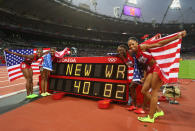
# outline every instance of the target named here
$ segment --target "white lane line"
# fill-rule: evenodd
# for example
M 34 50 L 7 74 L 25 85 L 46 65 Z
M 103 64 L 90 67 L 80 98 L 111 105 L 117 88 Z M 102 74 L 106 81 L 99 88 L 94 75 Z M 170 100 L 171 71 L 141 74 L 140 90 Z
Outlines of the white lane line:
M 12 87 L 13 86 L 22 85 L 26 83 L 25 81 L 24 83 L 20 83 L 11 85 L 0 87 L 0 89 L 3 88 Z M 33 81 L 33 82 L 37 82 L 38 80 L 37 81 Z
M 5 77 L 0 77 L 1 78 L 8 78 L 8 76 L 3 76 Z
M 17 84 L 11 85 L 0 87 L 0 89 L 3 88 L 5 88 L 15 86 L 24 84 L 26 83 L 19 83 Z
M 0 78 L 4 78 L 9 76 L 7 75 L 3 76 L 5 75 L 0 75 Z
M 0 81 L 1 82 L 5 82 L 10 80 L 3 80 L 5 81 Z
M 4 79 L 4 78 L 8 79 L 8 76 L 0 76 L 0 79 Z
M 0 76 L 0 78 L 8 78 L 8 76 Z M 17 78 L 20 79 L 24 79 L 24 77 L 20 77 L 22 78 Z M 37 76 L 33 76 L 33 78 L 39 77 Z
M 14 92 L 4 95 L 2 95 L 1 94 L 0 99 L 14 95 L 21 93 L 26 92 L 26 89 L 22 89 L 24 90 L 21 90 Z M 33 89 L 35 89 L 39 88 L 39 86 L 34 86 Z
M 5 81 L 0 81 L 0 83 L 3 82 L 10 81 L 8 80 L 3 80 Z M 33 78 L 33 80 L 38 80 L 38 78 Z M 23 78 L 24 79 L 19 79 L 21 80 L 25 79 Z

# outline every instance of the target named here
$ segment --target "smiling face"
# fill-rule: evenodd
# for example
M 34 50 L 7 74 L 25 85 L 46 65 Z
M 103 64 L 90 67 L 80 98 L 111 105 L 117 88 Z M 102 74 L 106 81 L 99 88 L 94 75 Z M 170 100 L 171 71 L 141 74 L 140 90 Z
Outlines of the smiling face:
M 55 48 L 51 48 L 50 51 L 52 58 L 55 54 L 56 50 Z
M 124 56 L 126 53 L 126 49 L 124 47 L 120 46 L 118 46 L 117 51 L 119 54 Z
M 42 49 L 38 48 L 40 49 L 37 49 L 37 56 L 40 57 L 41 57 L 43 52 Z
M 135 52 L 137 51 L 138 47 L 138 42 L 135 40 L 131 39 L 128 41 L 128 45 L 129 49 Z

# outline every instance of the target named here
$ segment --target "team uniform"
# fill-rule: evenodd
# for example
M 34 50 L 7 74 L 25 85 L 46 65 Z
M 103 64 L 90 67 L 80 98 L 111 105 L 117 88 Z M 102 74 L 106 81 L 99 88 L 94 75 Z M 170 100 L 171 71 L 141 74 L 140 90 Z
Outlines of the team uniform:
M 20 65 L 20 69 L 28 69 L 33 68 L 31 66 L 32 62 L 33 62 L 38 60 L 38 56 L 35 54 L 33 58 L 34 59 L 29 58 L 25 58 L 25 59 Z
M 43 71 L 43 59 L 45 58 L 41 57 L 39 63 L 39 70 L 42 71 Z
M 131 57 L 127 51 L 126 53 L 127 57 L 124 62 L 127 64 L 125 65 L 128 65 L 127 75 L 127 79 L 129 84 L 131 83 L 133 78 L 133 74 L 134 68 L 133 69 L 134 64 L 134 60 L 132 56 Z
M 150 73 L 157 72 L 159 74 L 160 73 L 160 69 L 158 65 L 156 64 L 158 63 L 154 63 L 151 67 L 149 64 L 150 62 L 153 58 L 153 57 L 149 51 L 145 52 L 143 52 L 140 48 L 140 46 L 138 46 L 138 51 L 136 57 L 139 63 L 141 63 L 145 65 L 147 65 L 146 74 L 147 75 Z
M 21 70 L 24 69 L 32 69 L 31 65 L 32 65 L 33 62 L 38 60 L 39 58 L 37 54 L 35 54 L 34 53 L 33 58 L 25 58 L 23 62 L 20 64 L 20 68 Z M 28 98 L 34 98 L 38 96 L 37 94 L 30 94 L 32 95 L 28 95 L 26 98 L 30 99 Z
M 128 66 L 128 71 L 127 75 L 128 83 L 131 83 L 132 81 L 135 82 L 140 82 L 140 81 L 143 76 L 143 71 L 138 68 L 138 63 L 135 55 L 133 55 L 133 57 L 129 55 L 128 51 L 126 54 L 127 54 L 127 58 L 126 58 L 125 62 Z
M 143 64 L 147 65 L 146 74 L 147 75 L 150 73 L 157 72 L 160 77 L 160 68 L 157 63 L 154 63 L 151 67 L 149 64 L 153 58 L 152 54 L 148 51 L 143 52 L 140 48 L 140 45 L 138 45 L 138 51 L 136 57 L 139 62 Z M 155 118 L 159 116 L 163 116 L 164 114 L 164 112 L 162 111 L 158 112 L 157 111 L 154 115 L 154 117 L 152 120 L 151 118 L 150 120 L 149 115 L 146 117 L 138 117 L 138 121 L 139 120 L 143 122 L 152 122 L 152 123 L 154 122 L 154 118 Z
M 140 82 L 141 78 L 143 77 L 142 72 L 138 67 L 137 60 L 135 55 L 133 55 L 133 57 L 129 55 L 128 51 L 127 54 L 126 52 L 127 57 L 125 61 L 125 62 L 128 66 L 128 72 L 127 77 L 129 86 L 132 91 L 133 89 L 131 88 L 136 88 L 134 93 L 136 93 L 136 99 L 135 101 L 139 103 L 142 103 L 143 99 L 143 95 L 141 93 L 141 89 L 142 87 Z M 142 114 L 146 112 L 141 108 L 138 108 L 132 105 L 128 108 L 126 108 L 130 111 L 134 110 L 134 112 L 139 114 L 142 113 Z M 133 86 L 133 83 L 140 83 L 139 85 L 137 85 Z M 128 103 L 130 104 L 130 99 Z M 130 98 L 131 100 L 131 97 Z

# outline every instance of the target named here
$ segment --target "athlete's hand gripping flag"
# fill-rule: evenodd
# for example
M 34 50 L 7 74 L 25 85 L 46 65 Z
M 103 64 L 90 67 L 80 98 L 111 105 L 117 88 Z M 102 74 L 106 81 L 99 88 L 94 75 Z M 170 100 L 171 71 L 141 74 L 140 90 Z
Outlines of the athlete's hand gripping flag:
M 177 39 L 161 47 L 159 47 L 153 48 L 149 50 L 153 57 L 156 61 L 158 65 L 160 68 L 161 73 L 160 76 L 162 80 L 166 83 L 172 83 L 177 82 L 178 78 L 179 68 L 180 52 L 182 39 Z M 146 41 L 143 43 L 141 44 L 151 44 L 157 42 L 155 41 L 160 41 L 173 37 L 179 33 L 174 33 L 176 34 L 172 34 L 165 37 L 160 38 L 156 36 L 160 36 L 160 34 L 158 34 L 150 39 Z
M 68 48 L 66 48 L 62 51 L 58 51 L 60 52 L 56 51 L 55 53 L 55 57 L 60 58 L 61 58 L 65 55 L 68 54 L 69 56 L 70 52 L 70 49 Z

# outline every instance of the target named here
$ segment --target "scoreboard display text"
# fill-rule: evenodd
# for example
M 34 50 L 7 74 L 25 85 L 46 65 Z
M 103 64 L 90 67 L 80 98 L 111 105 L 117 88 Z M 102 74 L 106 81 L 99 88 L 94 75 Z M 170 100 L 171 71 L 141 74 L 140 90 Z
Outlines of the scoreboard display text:
M 118 101 L 127 102 L 128 96 L 127 73 L 127 68 L 125 64 L 117 57 L 65 57 L 61 59 L 58 59 L 56 63 L 53 63 L 53 67 L 54 71 L 51 74 L 49 78 L 49 87 L 48 85 L 49 90 L 56 91 L 62 91 L 71 94 L 84 96 L 97 98 L 104 99 L 110 99 L 116 101 Z

